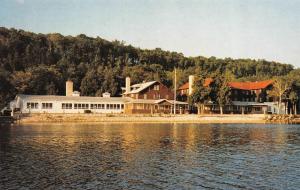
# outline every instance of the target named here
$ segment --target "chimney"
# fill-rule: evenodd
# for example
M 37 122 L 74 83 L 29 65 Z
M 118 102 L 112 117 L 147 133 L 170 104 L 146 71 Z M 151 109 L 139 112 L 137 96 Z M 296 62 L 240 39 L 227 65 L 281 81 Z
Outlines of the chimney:
M 125 86 L 126 84 L 125 89 L 125 93 L 129 93 L 131 90 L 130 86 L 131 87 L 130 77 L 126 77 L 126 82 Z
M 193 92 L 194 81 L 195 79 L 194 75 L 190 75 L 189 78 L 189 84 L 188 95 L 191 95 Z
M 66 96 L 72 96 L 73 94 L 73 82 L 69 80 L 67 81 L 66 82 Z

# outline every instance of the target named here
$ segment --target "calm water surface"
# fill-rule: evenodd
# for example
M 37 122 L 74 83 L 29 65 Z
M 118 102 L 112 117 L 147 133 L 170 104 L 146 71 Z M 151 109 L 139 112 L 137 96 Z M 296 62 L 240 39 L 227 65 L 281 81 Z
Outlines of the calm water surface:
M 300 125 L 266 125 L 222 124 L 211 125 L 195 124 L 69 124 L 55 125 L 43 124 L 39 125 L 0 126 L 0 189 L 60 189 L 213 189 L 300 189 Z

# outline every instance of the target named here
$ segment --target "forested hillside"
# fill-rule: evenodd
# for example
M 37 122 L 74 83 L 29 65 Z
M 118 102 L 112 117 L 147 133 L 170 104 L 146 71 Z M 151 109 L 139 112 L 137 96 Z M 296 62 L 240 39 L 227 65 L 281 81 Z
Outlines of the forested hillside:
M 65 91 L 65 81 L 70 78 L 74 83 L 74 89 L 81 91 L 81 94 L 91 96 L 98 96 L 107 91 L 114 96 L 119 95 L 121 86 L 124 86 L 126 76 L 130 76 L 133 83 L 150 80 L 158 80 L 171 87 L 174 67 L 178 68 L 179 85 L 186 82 L 189 74 L 200 74 L 207 76 L 223 73 L 230 73 L 237 80 L 258 80 L 287 74 L 293 70 L 293 66 L 279 63 L 262 60 L 240 59 L 220 59 L 213 57 L 208 58 L 200 56 L 198 57 L 186 57 L 180 53 L 165 51 L 158 48 L 153 50 L 149 50 L 137 48 L 119 41 L 108 41 L 99 37 L 95 38 L 88 37 L 82 34 L 75 37 L 69 36 L 63 36 L 59 34 L 37 34 L 21 30 L 9 29 L 0 27 L 0 108 L 9 100 L 19 93 L 30 94 L 54 94 L 63 95 Z

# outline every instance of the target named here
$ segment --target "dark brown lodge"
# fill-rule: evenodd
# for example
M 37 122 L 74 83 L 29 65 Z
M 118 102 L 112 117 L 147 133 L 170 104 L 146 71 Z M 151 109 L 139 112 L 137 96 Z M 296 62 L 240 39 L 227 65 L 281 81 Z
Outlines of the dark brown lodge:
M 123 90 L 123 97 L 127 97 L 131 99 L 125 106 L 125 113 L 132 114 L 149 114 L 162 113 L 167 114 L 174 113 L 174 104 L 176 107 L 176 113 L 179 114 L 188 113 L 188 104 L 184 102 L 174 101 L 174 92 L 167 87 L 163 84 L 157 81 L 144 82 L 138 84 L 130 85 L 130 79 L 128 76 L 126 79 L 126 86 Z

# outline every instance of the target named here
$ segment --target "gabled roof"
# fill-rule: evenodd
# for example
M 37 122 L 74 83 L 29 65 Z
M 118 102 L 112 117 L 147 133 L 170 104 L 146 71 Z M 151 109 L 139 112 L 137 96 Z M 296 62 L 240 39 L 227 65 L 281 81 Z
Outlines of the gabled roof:
M 274 82 L 273 80 L 267 80 L 263 81 L 249 82 L 230 82 L 229 81 L 228 86 L 235 89 L 248 90 L 255 90 L 264 89 L 266 88 Z
M 210 85 L 212 83 L 213 79 L 211 78 L 206 78 L 204 82 L 204 86 L 206 87 Z M 189 89 L 189 82 L 188 82 L 184 84 L 180 87 L 179 88 L 178 90 L 184 90 Z
M 137 103 L 152 104 L 159 104 L 165 101 L 171 104 L 174 104 L 174 100 L 160 99 L 130 99 L 130 103 Z M 175 101 L 176 104 L 181 105 L 188 105 L 188 103 L 179 101 Z
M 130 90 L 132 91 L 126 93 L 126 92 L 123 94 L 131 94 L 138 93 L 151 86 L 157 82 L 158 81 L 152 81 L 148 82 L 142 83 L 132 85 L 131 88 L 136 88 L 138 89 Z

